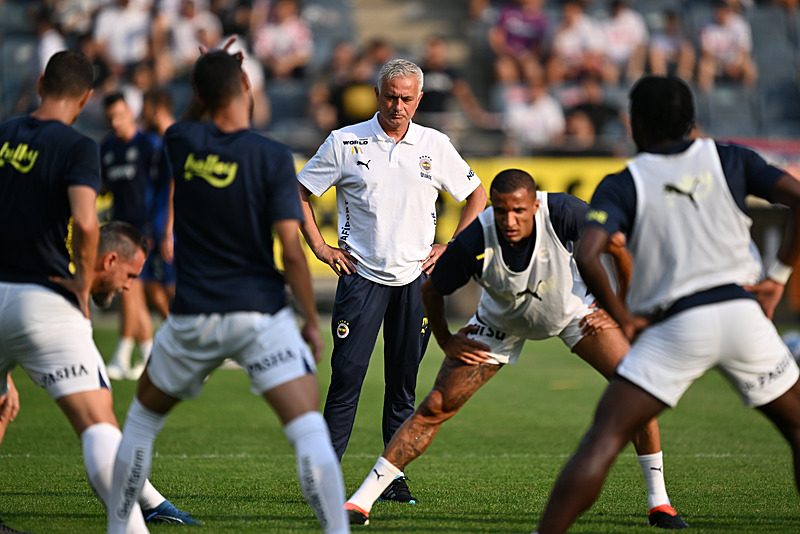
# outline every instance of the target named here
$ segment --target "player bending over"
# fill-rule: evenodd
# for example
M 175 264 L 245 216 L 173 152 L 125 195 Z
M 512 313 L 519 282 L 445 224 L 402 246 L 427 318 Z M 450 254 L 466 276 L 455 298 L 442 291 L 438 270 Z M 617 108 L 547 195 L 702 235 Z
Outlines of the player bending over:
M 453 416 L 478 389 L 497 373 L 504 364 L 517 362 L 526 339 L 539 340 L 557 336 L 575 353 L 607 378 L 611 377 L 629 346 L 621 331 L 604 311 L 593 307 L 593 301 L 579 277 L 571 251 L 572 243 L 581 238 L 588 205 L 567 194 L 537 193 L 534 179 L 524 171 L 512 169 L 498 173 L 490 188 L 491 205 L 446 249 L 430 279 L 423 285 L 423 299 L 431 330 L 446 356 L 430 393 L 394 436 L 359 489 L 345 504 L 351 524 L 367 524 L 372 505 L 391 480 L 427 449 L 443 422 Z M 653 418 L 640 426 L 633 439 L 648 491 L 648 524 L 673 529 L 688 527 L 671 507 L 664 484 L 662 455 L 657 421 Z M 484 287 L 477 312 L 464 328 L 451 335 L 444 313 L 444 297 L 467 283 L 472 276 Z M 629 259 L 621 242 L 611 242 L 608 248 L 624 272 L 629 273 Z

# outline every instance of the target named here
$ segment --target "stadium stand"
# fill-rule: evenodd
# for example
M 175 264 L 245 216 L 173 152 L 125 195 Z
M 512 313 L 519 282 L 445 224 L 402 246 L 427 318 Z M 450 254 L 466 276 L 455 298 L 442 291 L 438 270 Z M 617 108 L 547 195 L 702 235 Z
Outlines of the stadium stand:
M 316 123 L 312 90 L 323 78 L 336 46 L 343 42 L 353 43 L 363 53 L 371 41 L 382 38 L 399 55 L 420 61 L 423 56 L 426 36 L 437 35 L 447 43 L 449 60 L 467 82 L 485 111 L 492 112 L 489 100 L 494 75 L 492 50 L 487 44 L 486 35 L 501 7 L 511 0 L 439 0 L 435 2 L 390 0 L 300 0 L 301 16 L 313 33 L 314 53 L 303 78 L 266 83 L 266 93 L 272 104 L 271 122 L 264 132 L 293 147 L 301 157 L 311 155 L 330 130 Z M 743 14 L 753 30 L 753 57 L 758 67 L 758 82 L 749 92 L 738 84 L 720 80 L 712 91 L 697 97 L 702 131 L 728 138 L 785 139 L 800 135 L 800 45 L 796 12 L 776 3 L 765 1 L 745 2 Z M 31 92 L 37 41 L 32 9 L 44 3 L 21 0 L 0 1 L 0 119 L 20 113 L 20 93 Z M 683 22 L 684 31 L 697 48 L 699 29 L 711 17 L 713 1 L 709 0 L 628 0 L 627 5 L 643 14 L 652 35 L 663 27 L 665 10 L 675 11 Z M 506 141 L 499 120 L 476 124 L 460 110 L 455 110 L 449 132 L 463 154 L 469 157 L 499 156 Z M 179 114 L 192 91 L 186 77 L 169 80 L 168 88 L 175 98 Z M 614 102 L 624 106 L 629 81 L 618 84 L 606 84 L 605 91 Z M 99 135 L 107 128 L 90 113 L 77 126 L 90 135 Z M 586 3 L 591 16 L 600 19 L 609 15 L 610 1 L 593 0 Z M 561 15 L 561 0 L 547 0 L 542 8 L 556 26 Z M 624 128 L 615 128 L 607 134 L 625 146 L 631 150 Z M 70 47 L 76 46 L 76 34 L 66 36 Z M 569 95 L 568 85 L 553 92 L 558 95 Z M 252 36 L 246 34 L 241 38 L 250 46 Z

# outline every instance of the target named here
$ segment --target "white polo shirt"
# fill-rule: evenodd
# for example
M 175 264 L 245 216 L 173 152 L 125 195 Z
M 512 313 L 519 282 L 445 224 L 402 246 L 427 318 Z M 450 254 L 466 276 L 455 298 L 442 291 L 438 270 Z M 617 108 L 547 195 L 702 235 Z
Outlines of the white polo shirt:
M 371 120 L 333 131 L 313 157 L 298 174 L 298 179 L 313 195 L 320 196 L 333 186 L 337 188 L 338 246 L 356 257 L 358 273 L 366 279 L 386 285 L 397 286 L 409 283 L 420 275 L 422 261 L 429 254 L 434 238 L 436 222 L 436 200 L 440 191 L 447 191 L 457 203 L 463 201 L 482 183 L 453 147 L 447 136 L 433 129 L 410 123 L 405 137 L 397 144 L 381 127 L 376 114 Z

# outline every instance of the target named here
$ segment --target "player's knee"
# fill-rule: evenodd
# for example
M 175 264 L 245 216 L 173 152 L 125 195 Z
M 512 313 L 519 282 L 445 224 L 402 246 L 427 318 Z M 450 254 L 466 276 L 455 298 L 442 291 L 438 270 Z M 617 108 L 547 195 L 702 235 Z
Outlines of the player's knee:
M 434 424 L 440 424 L 450 418 L 456 413 L 457 409 L 448 408 L 442 393 L 434 388 L 418 407 L 417 413 L 429 423 Z

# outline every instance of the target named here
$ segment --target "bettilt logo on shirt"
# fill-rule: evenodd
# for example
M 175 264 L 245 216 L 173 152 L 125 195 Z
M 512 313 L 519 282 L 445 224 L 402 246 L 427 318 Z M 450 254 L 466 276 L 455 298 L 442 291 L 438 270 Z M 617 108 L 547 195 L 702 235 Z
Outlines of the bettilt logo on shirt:
M 224 188 L 230 185 L 235 179 L 238 168 L 238 163 L 221 162 L 219 156 L 210 153 L 205 159 L 196 159 L 194 154 L 190 153 L 187 158 L 184 167 L 184 178 L 188 181 L 196 176 L 206 181 L 212 186 L 218 188 Z
M 0 167 L 6 166 L 4 164 L 9 164 L 21 173 L 28 173 L 32 168 L 38 156 L 39 150 L 31 150 L 27 144 L 20 144 L 13 148 L 11 147 L 9 142 L 5 141 L 0 149 Z

